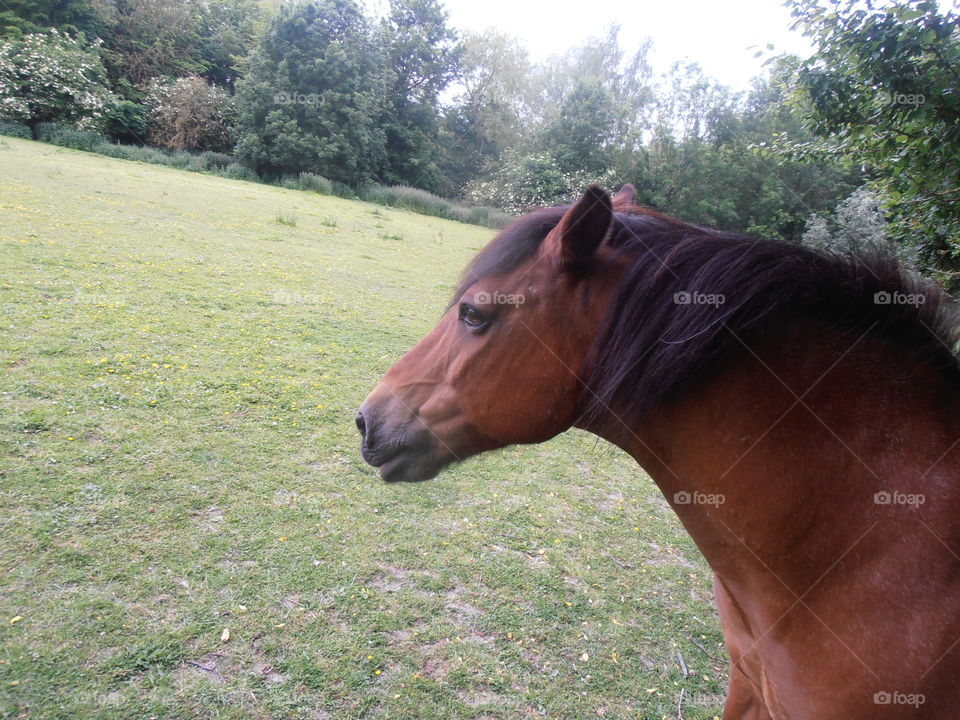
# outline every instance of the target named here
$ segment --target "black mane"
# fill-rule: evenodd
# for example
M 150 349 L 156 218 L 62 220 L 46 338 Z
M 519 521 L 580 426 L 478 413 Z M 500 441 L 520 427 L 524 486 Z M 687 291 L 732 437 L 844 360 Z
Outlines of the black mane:
M 921 363 L 938 369 L 960 387 L 960 360 L 955 353 L 958 325 L 951 298 L 937 287 L 905 270 L 891 250 L 875 250 L 864 257 L 823 251 L 781 241 L 770 241 L 691 225 L 655 212 L 639 209 L 631 214 L 616 213 L 607 244 L 629 258 L 629 265 L 618 285 L 607 316 L 588 355 L 583 402 L 587 415 L 598 418 L 615 406 L 627 423 L 637 423 L 645 412 L 676 397 L 695 381 L 717 371 L 721 362 L 744 349 L 746 339 L 780 331 L 799 318 L 812 318 L 852 335 L 851 343 L 864 333 L 886 340 Z M 499 234 L 468 266 L 454 296 L 453 303 L 479 278 L 512 271 L 535 252 L 544 238 L 559 222 L 567 208 L 547 208 L 522 217 Z M 722 303 L 676 302 L 683 292 L 688 296 L 723 298 Z M 907 296 L 922 299 L 913 303 L 877 302 L 879 296 L 902 300 Z

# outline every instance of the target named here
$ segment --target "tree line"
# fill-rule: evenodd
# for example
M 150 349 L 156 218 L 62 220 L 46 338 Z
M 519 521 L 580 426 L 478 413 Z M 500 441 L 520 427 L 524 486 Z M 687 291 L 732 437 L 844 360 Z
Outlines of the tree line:
M 517 40 L 497 31 L 457 33 L 439 0 L 392 0 L 381 17 L 368 16 L 354 0 L 299 0 L 274 6 L 251 0 L 8 0 L 0 12 L 0 119 L 27 126 L 35 137 L 46 123 L 67 124 L 123 144 L 147 144 L 172 150 L 226 153 L 261 178 L 276 181 L 303 173 L 355 188 L 374 183 L 405 186 L 514 213 L 566 200 L 589 182 L 635 184 L 640 202 L 693 222 L 770 238 L 809 239 L 832 246 L 895 242 L 904 255 L 950 284 L 960 266 L 958 171 L 960 144 L 958 17 L 929 0 L 903 0 L 878 8 L 846 0 L 788 0 L 797 25 L 817 49 L 809 59 L 772 55 L 749 91 L 737 93 L 719 84 L 695 64 L 677 63 L 666 74 L 655 74 L 649 62 L 650 43 L 624 49 L 617 27 L 543 63 L 534 63 Z

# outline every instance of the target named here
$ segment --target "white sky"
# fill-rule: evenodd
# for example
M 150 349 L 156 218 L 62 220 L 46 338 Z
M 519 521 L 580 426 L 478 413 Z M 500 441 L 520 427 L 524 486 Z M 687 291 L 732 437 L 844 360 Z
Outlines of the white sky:
M 752 78 L 760 74 L 765 57 L 753 58 L 756 50 L 773 43 L 775 54 L 787 52 L 805 56 L 812 50 L 808 42 L 799 32 L 791 32 L 792 17 L 779 0 L 535 0 L 442 0 L 450 15 L 450 25 L 460 30 L 482 30 L 490 26 L 517 37 L 536 63 L 583 43 L 589 36 L 602 37 L 611 24 L 621 25 L 621 45 L 628 55 L 646 36 L 653 39 L 651 58 L 656 73 L 665 72 L 673 62 L 686 59 L 698 62 L 707 74 L 735 90 L 748 90 Z M 941 11 L 956 10 L 960 3 L 956 0 L 939 0 Z M 370 4 L 386 4 L 389 0 L 366 0 Z
M 747 50 L 752 44 L 763 48 L 770 42 L 777 52 L 809 54 L 810 46 L 800 34 L 790 32 L 790 12 L 776 0 L 644 0 L 591 2 L 587 0 L 560 0 L 556 2 L 521 0 L 444 0 L 452 26 L 460 30 L 478 30 L 494 27 L 518 38 L 527 49 L 533 61 L 541 61 L 582 43 L 590 36 L 602 37 L 610 25 L 619 23 L 621 45 L 628 55 L 648 35 L 653 41 L 651 57 L 656 73 L 666 71 L 674 61 L 686 59 L 698 62 L 707 74 L 737 90 L 748 89 L 751 78 L 761 73 L 763 58 L 754 58 L 755 49 Z

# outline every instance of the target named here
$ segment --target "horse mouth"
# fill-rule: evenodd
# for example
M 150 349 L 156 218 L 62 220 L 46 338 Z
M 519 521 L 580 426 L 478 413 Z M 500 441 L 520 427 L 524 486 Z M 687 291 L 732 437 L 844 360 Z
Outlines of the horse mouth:
M 432 479 L 455 458 L 439 458 L 430 446 L 396 445 L 388 448 L 371 450 L 362 445 L 361 454 L 366 462 L 377 469 L 382 480 L 389 483 L 404 482 L 420 482 Z
M 408 483 L 421 482 L 435 478 L 442 468 L 444 464 L 432 463 L 426 463 L 418 457 L 411 458 L 401 454 L 378 467 L 379 475 L 384 482 L 391 483 L 407 482 Z

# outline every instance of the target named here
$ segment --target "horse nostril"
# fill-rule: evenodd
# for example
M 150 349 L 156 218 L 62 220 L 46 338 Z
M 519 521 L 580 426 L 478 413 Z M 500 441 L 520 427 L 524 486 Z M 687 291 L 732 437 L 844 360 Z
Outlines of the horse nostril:
M 366 435 L 366 424 L 362 412 L 358 412 L 355 419 L 356 426 L 362 437 L 365 439 Z

